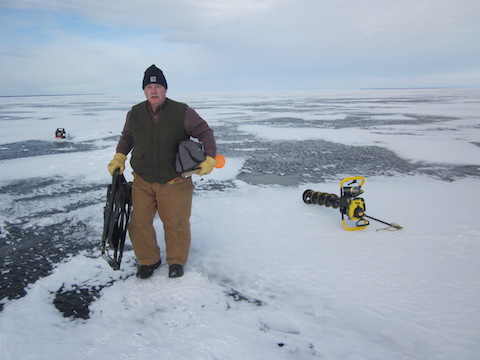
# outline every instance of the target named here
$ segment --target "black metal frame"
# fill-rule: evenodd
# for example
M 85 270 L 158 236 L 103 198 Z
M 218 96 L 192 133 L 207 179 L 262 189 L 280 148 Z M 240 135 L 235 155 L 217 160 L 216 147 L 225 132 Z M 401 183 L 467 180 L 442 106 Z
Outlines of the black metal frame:
M 127 231 L 128 224 L 130 217 L 132 207 L 131 194 L 132 183 L 126 181 L 123 175 L 116 169 L 112 178 L 112 184 L 108 186 L 106 203 L 104 209 L 104 226 L 102 238 L 102 256 L 114 270 L 119 270 L 121 263 Z

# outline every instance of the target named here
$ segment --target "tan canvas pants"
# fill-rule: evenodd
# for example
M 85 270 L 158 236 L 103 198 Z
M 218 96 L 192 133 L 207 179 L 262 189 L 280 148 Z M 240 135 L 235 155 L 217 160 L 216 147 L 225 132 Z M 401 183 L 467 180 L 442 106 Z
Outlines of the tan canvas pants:
M 190 226 L 190 220 L 193 191 L 194 187 L 191 178 L 180 179 L 171 184 L 148 183 L 134 173 L 134 180 L 132 190 L 132 199 L 133 207 L 131 219 L 128 228 L 129 234 L 135 254 L 140 265 L 151 265 L 159 261 L 161 257 L 160 247 L 157 242 L 156 234 L 153 223 L 157 211 L 163 224 L 167 259 L 169 265 L 178 264 L 183 266 L 187 262 L 191 239 Z

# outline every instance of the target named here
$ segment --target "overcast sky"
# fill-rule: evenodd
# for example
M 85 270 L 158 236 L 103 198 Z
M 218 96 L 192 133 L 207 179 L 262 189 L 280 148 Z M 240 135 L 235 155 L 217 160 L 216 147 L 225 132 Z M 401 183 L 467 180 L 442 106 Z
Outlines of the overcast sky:
M 140 93 L 143 71 L 153 63 L 164 71 L 171 91 L 179 92 L 273 90 L 305 90 L 413 87 L 480 87 L 480 0 L 130 0 L 0 0 L 0 95 L 96 93 Z

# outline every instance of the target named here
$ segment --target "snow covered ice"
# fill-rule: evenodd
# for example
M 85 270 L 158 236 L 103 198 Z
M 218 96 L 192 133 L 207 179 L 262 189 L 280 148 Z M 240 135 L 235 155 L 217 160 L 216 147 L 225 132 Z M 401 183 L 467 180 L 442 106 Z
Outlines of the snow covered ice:
M 111 181 L 106 166 L 113 154 L 128 108 L 143 99 L 139 96 L 90 96 L 0 97 L 0 246 L 1 266 L 0 359 L 282 359 L 475 360 L 480 352 L 480 224 L 478 217 L 480 174 L 480 89 L 432 89 L 271 93 L 169 94 L 173 99 L 189 103 L 214 128 L 220 152 L 227 158 L 226 166 L 201 179 L 197 177 L 192 219 L 192 247 L 184 278 L 169 279 L 165 264 L 148 280 L 135 279 L 136 264 L 131 247 L 126 248 L 121 271 L 113 271 L 99 255 L 106 187 Z M 364 230 L 349 233 L 342 228 L 339 210 L 303 203 L 301 194 L 307 189 L 338 194 L 341 178 L 359 175 L 367 177 L 363 188 L 368 214 L 404 226 L 400 231 L 378 231 L 386 226 L 373 222 Z M 59 127 L 66 128 L 67 140 L 54 140 L 54 131 Z M 159 243 L 163 249 L 161 223 L 157 220 Z M 127 167 L 126 180 L 133 179 Z

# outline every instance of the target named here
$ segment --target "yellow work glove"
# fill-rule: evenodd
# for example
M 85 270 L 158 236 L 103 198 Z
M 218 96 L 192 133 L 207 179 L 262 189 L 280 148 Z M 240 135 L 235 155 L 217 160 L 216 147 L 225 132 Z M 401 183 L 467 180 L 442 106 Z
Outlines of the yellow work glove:
M 121 153 L 117 153 L 112 160 L 108 165 L 108 169 L 109 173 L 113 176 L 114 171 L 118 168 L 120 169 L 118 174 L 122 174 L 125 169 L 125 167 L 126 155 L 125 155 Z
M 198 173 L 198 175 L 205 175 L 210 174 L 217 163 L 217 161 L 213 158 L 209 156 L 206 156 L 206 159 L 202 162 L 200 163 L 198 167 L 200 170 Z

